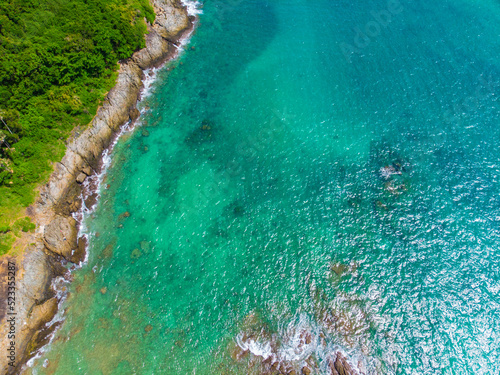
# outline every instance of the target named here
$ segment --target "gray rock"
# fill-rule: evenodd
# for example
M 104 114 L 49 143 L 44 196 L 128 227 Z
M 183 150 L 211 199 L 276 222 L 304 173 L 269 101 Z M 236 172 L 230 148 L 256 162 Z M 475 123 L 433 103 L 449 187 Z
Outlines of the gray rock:
M 143 49 L 135 53 L 132 58 L 135 63 L 142 69 L 146 69 L 150 67 L 155 65 L 160 64 L 164 61 L 166 57 L 174 52 L 173 48 L 170 43 L 159 34 L 152 26 L 148 25 L 148 33 L 146 37 L 146 48 Z
M 177 39 L 184 30 L 190 27 L 191 22 L 185 10 L 185 9 L 179 1 L 171 0 L 153 0 L 152 3 L 156 13 L 155 26 L 161 36 L 166 39 L 171 40 Z

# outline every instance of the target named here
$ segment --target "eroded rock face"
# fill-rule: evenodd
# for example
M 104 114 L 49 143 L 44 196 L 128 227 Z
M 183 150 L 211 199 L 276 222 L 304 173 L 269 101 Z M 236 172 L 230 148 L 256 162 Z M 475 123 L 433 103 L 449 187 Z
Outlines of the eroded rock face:
M 74 251 L 77 247 L 77 223 L 72 217 L 56 216 L 45 229 L 44 234 L 44 242 L 46 247 L 52 252 L 61 256 L 70 262 Z
M 34 306 L 30 314 L 30 323 L 29 325 L 31 329 L 36 329 L 45 324 L 51 321 L 54 317 L 57 311 L 58 305 L 57 297 L 53 297 L 40 304 Z
M 153 66 L 159 63 L 161 63 L 164 58 L 165 54 L 173 53 L 173 48 L 169 42 L 165 39 L 150 25 L 148 25 L 148 33 L 146 37 L 146 48 L 143 49 L 137 52 L 133 55 L 133 60 L 141 69 L 145 69 L 153 65 Z
M 189 17 L 180 3 L 176 1 L 162 0 L 153 0 L 152 3 L 156 14 L 155 27 L 163 38 L 172 41 L 180 37 L 180 35 L 185 29 L 189 27 L 190 23 Z
M 40 241 L 31 246 L 25 250 L 22 260 L 10 258 L 8 261 L 15 262 L 16 272 L 16 303 L 15 307 L 16 317 L 16 338 L 15 342 L 16 354 L 16 366 L 24 360 L 24 354 L 30 342 L 33 338 L 34 331 L 52 319 L 55 313 L 54 306 L 57 307 L 54 300 L 48 303 L 53 298 L 54 294 L 50 289 L 50 283 L 54 276 L 60 271 L 55 269 L 50 257 L 44 250 L 44 244 Z M 0 373 L 11 374 L 19 370 L 19 368 L 14 368 L 7 365 L 6 357 L 0 358 Z M 0 333 L 1 337 L 7 337 L 8 326 L 4 317 L 2 317 L 2 323 L 0 326 Z M 0 349 L 2 353 L 7 352 L 8 340 L 0 340 Z M 2 274 L 6 269 L 1 269 Z

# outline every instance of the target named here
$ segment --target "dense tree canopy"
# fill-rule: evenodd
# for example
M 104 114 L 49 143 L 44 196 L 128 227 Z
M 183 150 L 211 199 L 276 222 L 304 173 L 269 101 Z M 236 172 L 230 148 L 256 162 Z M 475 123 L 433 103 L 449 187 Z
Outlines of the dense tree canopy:
M 146 28 L 145 18 L 152 23 L 154 19 L 154 11 L 147 0 L 0 0 L 0 193 L 0 214 L 4 216 L 0 221 L 0 226 L 5 225 L 12 207 L 31 204 L 35 186 L 47 178 L 51 170 L 51 162 L 59 160 L 64 152 L 64 141 L 75 126 L 88 124 L 95 114 L 98 104 L 113 84 L 118 61 L 127 58 L 136 50 L 143 47 Z

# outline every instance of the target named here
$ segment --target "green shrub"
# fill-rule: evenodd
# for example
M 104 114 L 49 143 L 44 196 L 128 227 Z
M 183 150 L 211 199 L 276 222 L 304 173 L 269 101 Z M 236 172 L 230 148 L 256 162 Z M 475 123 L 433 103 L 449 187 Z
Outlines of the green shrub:
M 146 29 L 145 18 L 152 23 L 154 19 L 154 11 L 147 0 L 0 0 L 0 212 L 8 212 L 10 208 L 26 206 L 32 203 L 35 195 L 34 188 L 49 177 L 53 162 L 60 160 L 65 150 L 65 140 L 75 126 L 84 126 L 90 122 L 105 94 L 114 84 L 119 60 L 127 58 L 136 50 L 143 47 Z
M 9 232 L 5 233 L 0 233 L 0 255 L 2 255 L 8 252 L 12 245 L 15 239 L 15 237 Z
M 11 228 L 15 231 L 21 230 L 24 232 L 33 232 L 36 227 L 34 223 L 32 223 L 30 218 L 28 217 L 23 217 L 25 218 L 18 219 Z

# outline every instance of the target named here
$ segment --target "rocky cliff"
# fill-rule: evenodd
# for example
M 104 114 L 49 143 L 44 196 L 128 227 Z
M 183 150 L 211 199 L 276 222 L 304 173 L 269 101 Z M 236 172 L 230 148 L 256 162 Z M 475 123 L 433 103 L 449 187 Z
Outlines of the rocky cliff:
M 157 16 L 154 25 L 149 25 L 145 48 L 137 52 L 129 59 L 121 63 L 116 84 L 109 93 L 90 125 L 84 129 L 76 129 L 68 142 L 66 153 L 60 163 L 56 163 L 54 171 L 46 185 L 41 187 L 38 201 L 26 211 L 37 224 L 36 236 L 29 239 L 30 244 L 19 257 L 6 256 L 0 259 L 1 294 L 0 323 L 0 367 L 2 374 L 21 374 L 23 365 L 46 341 L 54 326 L 48 326 L 57 312 L 58 298 L 50 285 L 56 276 L 65 275 L 67 269 L 62 265 L 68 263 L 80 263 L 85 257 L 85 240 L 77 238 L 78 228 L 72 214 L 81 208 L 82 182 L 89 176 L 99 171 L 103 151 L 107 149 L 122 126 L 130 120 L 134 121 L 138 117 L 137 102 L 141 92 L 145 69 L 159 65 L 175 55 L 176 47 L 181 37 L 192 30 L 194 18 L 188 15 L 185 7 L 177 0 L 151 0 Z M 7 284 L 9 265 L 15 264 L 15 315 L 9 314 L 7 307 Z M 12 366 L 8 357 L 11 340 L 7 338 L 11 329 L 12 316 L 15 318 L 15 358 Z

